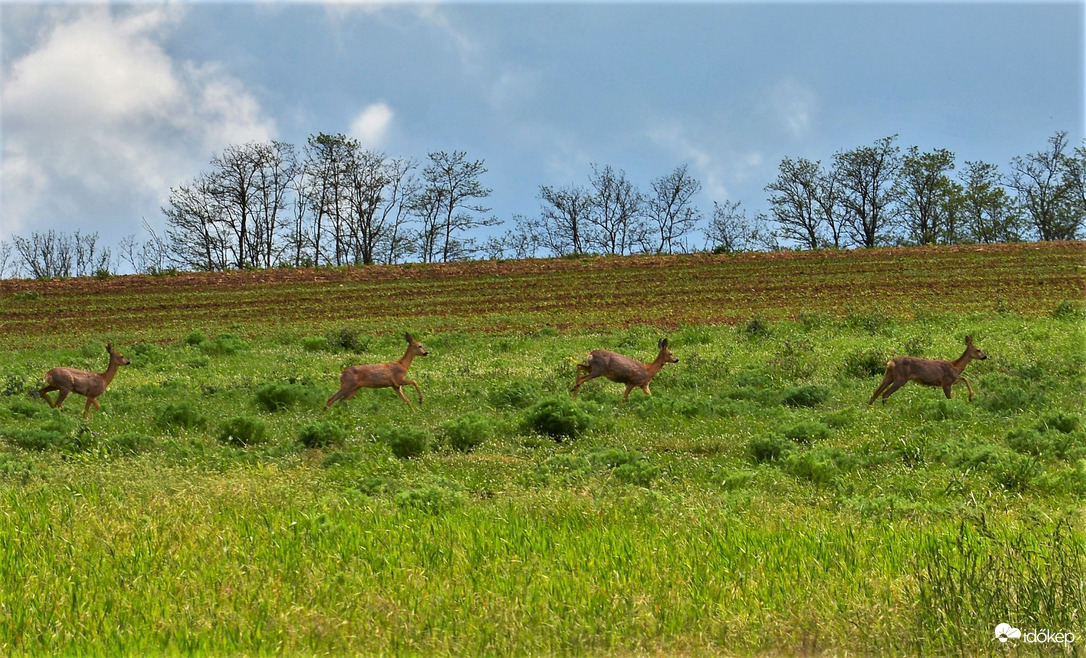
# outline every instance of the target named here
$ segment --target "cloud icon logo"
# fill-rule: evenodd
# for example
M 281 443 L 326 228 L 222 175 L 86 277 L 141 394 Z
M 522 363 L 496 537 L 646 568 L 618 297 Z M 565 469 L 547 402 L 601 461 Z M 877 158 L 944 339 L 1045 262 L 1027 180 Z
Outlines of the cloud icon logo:
M 1021 631 L 1018 629 L 1013 627 L 1006 623 L 1000 623 L 995 629 L 995 637 L 1002 643 L 1006 643 L 1010 639 L 1019 639 L 1021 636 Z

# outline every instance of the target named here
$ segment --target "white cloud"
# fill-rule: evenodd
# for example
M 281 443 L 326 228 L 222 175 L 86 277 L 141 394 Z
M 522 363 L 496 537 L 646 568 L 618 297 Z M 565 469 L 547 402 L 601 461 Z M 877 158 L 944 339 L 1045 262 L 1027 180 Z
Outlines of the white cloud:
M 795 138 L 806 136 L 810 131 L 818 105 L 816 93 L 808 86 L 794 79 L 786 79 L 774 86 L 769 92 L 766 102 L 767 110 L 780 121 L 787 132 Z
M 86 198 L 109 202 L 122 217 L 81 217 L 86 221 L 139 223 L 140 213 L 156 213 L 173 186 L 196 174 L 212 156 L 230 144 L 273 137 L 275 124 L 265 117 L 257 100 L 235 79 L 213 64 L 174 61 L 161 45 L 162 38 L 184 12 L 172 6 L 118 10 L 97 6 L 76 8 L 42 31 L 43 39 L 2 71 L 3 98 L 0 104 L 3 138 L 0 169 L 0 239 L 41 226 L 57 226 L 78 216 Z
M 359 140 L 363 146 L 373 148 L 378 147 L 382 144 L 390 129 L 394 118 L 394 112 L 386 103 L 380 102 L 368 106 L 361 111 L 350 124 L 349 135 Z
M 676 121 L 664 121 L 651 129 L 648 134 L 652 140 L 678 158 L 689 163 L 696 174 L 702 182 L 705 191 L 709 198 L 722 201 L 728 199 L 727 168 L 716 155 L 704 146 L 705 142 L 691 137 L 686 128 Z

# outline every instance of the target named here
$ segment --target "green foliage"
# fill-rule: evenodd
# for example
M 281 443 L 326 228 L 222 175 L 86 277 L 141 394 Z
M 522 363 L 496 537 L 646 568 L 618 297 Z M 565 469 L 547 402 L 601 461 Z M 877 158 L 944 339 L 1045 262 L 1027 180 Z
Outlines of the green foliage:
M 341 349 L 352 352 L 365 352 L 369 347 L 371 342 L 371 338 L 363 334 L 359 330 L 350 328 L 341 328 L 329 331 L 324 335 L 329 346 L 336 349 Z
M 135 455 L 149 451 L 154 446 L 154 440 L 145 434 L 133 431 L 128 431 L 108 439 L 103 442 L 103 446 L 111 453 L 122 455 Z
M 805 478 L 817 483 L 826 484 L 834 482 L 842 472 L 850 470 L 857 465 L 857 459 L 846 451 L 836 447 L 828 446 L 818 446 L 805 451 L 788 453 L 784 459 L 784 469 L 796 477 Z
M 330 342 L 326 336 L 311 336 L 307 337 L 303 337 L 300 342 L 304 350 L 310 352 L 324 352 L 331 351 L 333 348 Z
M 246 447 L 265 443 L 268 438 L 268 426 L 263 420 L 249 416 L 236 416 L 225 421 L 221 426 L 218 433 L 218 438 L 221 442 L 235 446 Z
M 553 396 L 544 399 L 530 407 L 525 415 L 525 421 L 528 428 L 532 431 L 549 436 L 559 442 L 565 439 L 576 439 L 584 435 L 592 425 L 592 416 L 574 401 L 564 396 Z
M 312 396 L 307 388 L 298 384 L 275 382 L 267 382 L 258 386 L 254 392 L 254 397 L 258 406 L 266 411 L 272 412 L 284 410 L 301 402 L 312 402 Z
M 978 404 L 987 411 L 1004 414 L 1009 413 L 1019 413 L 1044 404 L 1046 400 L 1044 393 L 1033 387 L 1027 387 L 1015 379 L 1005 375 L 995 375 L 986 379 L 984 394 L 979 396 Z
M 542 395 L 542 390 L 536 383 L 518 379 L 514 379 L 500 383 L 489 392 L 488 398 L 491 404 L 497 408 L 525 409 L 536 403 Z
M 783 434 L 787 439 L 800 444 L 810 444 L 826 440 L 830 436 L 831 432 L 830 428 L 820 422 L 812 421 L 804 421 L 788 427 L 784 429 Z
M 327 422 L 310 423 L 304 426 L 300 432 L 298 439 L 301 444 L 307 448 L 314 449 L 338 448 L 344 446 L 347 432 L 333 423 Z
M 437 479 L 436 481 L 402 489 L 395 494 L 394 499 L 397 505 L 406 508 L 416 509 L 429 514 L 440 514 L 456 508 L 463 504 L 464 498 L 459 486 L 449 480 Z
M 1052 447 L 1052 442 L 1040 432 L 1035 429 L 1029 428 L 1019 428 L 1008 432 L 1006 439 L 1007 445 L 1013 450 L 1019 453 L 1040 457 L 1051 451 Z
M 640 452 L 619 448 L 608 448 L 588 454 L 588 462 L 596 466 L 609 469 L 617 479 L 628 484 L 646 487 L 660 474 L 660 468 L 648 462 Z
M 50 451 L 57 451 L 67 453 L 77 453 L 93 447 L 93 437 L 85 432 L 77 432 L 77 425 L 72 421 L 64 417 L 57 417 L 37 427 L 22 427 L 4 432 L 4 437 L 10 444 L 25 449 L 39 452 Z
M 752 437 L 747 444 L 747 454 L 754 463 L 778 462 L 795 449 L 795 444 L 784 437 L 774 434 Z
M 888 358 L 878 351 L 868 349 L 859 351 L 853 351 L 846 354 L 844 361 L 844 370 L 846 374 L 856 377 L 865 378 L 884 375 Z
M 830 396 L 829 390 L 822 386 L 816 385 L 802 385 L 788 388 L 784 393 L 782 400 L 783 404 L 790 407 L 814 407 L 822 404 L 828 400 Z
M 206 354 L 210 356 L 215 356 L 230 355 L 248 349 L 248 344 L 235 334 L 226 333 L 218 335 L 213 341 L 205 341 L 198 344 L 199 348 Z
M 169 403 L 161 406 L 155 411 L 154 426 L 161 429 L 184 429 L 191 430 L 206 427 L 208 423 L 207 416 L 199 412 L 188 402 Z
M 1079 416 L 1058 411 L 1054 413 L 1044 415 L 1038 425 L 1039 429 L 1048 430 L 1053 430 L 1061 433 L 1068 434 L 1075 432 L 1081 426 L 1081 420 Z
M 766 320 L 759 316 L 755 316 L 739 326 L 739 331 L 742 336 L 753 339 L 762 338 L 769 336 L 771 332 L 769 324 Z
M 418 457 L 429 451 L 431 447 L 431 440 L 430 435 L 426 430 L 397 426 L 386 426 L 376 429 L 373 434 L 377 441 L 388 445 L 394 455 L 401 459 L 410 459 Z
M 1061 320 L 1081 320 L 1086 318 L 1086 308 L 1081 301 L 1063 300 L 1052 310 L 1051 317 Z
M 455 450 L 465 453 L 471 452 L 493 434 L 493 429 L 489 420 L 481 414 L 472 412 L 446 422 L 442 426 L 442 430 L 450 445 Z
M 199 330 L 194 330 L 186 337 L 185 342 L 188 346 L 198 347 L 209 342 L 208 336 L 203 332 Z

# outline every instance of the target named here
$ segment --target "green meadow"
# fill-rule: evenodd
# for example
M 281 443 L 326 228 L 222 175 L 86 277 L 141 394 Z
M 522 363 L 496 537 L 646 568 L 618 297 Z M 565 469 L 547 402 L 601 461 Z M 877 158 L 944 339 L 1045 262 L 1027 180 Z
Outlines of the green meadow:
M 992 275 L 992 295 L 888 307 L 876 296 L 839 306 L 790 307 L 788 286 L 766 292 L 766 308 L 712 310 L 727 321 L 697 320 L 703 301 L 663 295 L 675 321 L 659 322 L 651 308 L 640 321 L 582 323 L 576 304 L 544 310 L 549 324 L 515 307 L 493 323 L 457 304 L 457 276 L 478 290 L 469 270 L 426 288 L 436 314 L 378 319 L 343 312 L 327 294 L 328 310 L 280 318 L 303 286 L 312 306 L 322 283 L 265 283 L 252 291 L 246 309 L 270 295 L 264 319 L 230 321 L 236 289 L 211 282 L 147 306 L 172 317 L 143 322 L 125 310 L 123 330 L 35 329 L 34 308 L 97 303 L 96 285 L 123 299 L 124 278 L 67 287 L 32 281 L 0 289 L 0 312 L 21 320 L 0 331 L 9 346 L 0 360 L 0 655 L 986 655 L 1081 654 L 1086 646 L 1086 415 L 1086 330 L 1079 244 L 1065 260 L 1061 287 L 1035 275 L 1009 289 Z M 949 401 L 939 389 L 908 384 L 882 404 L 867 405 L 890 357 L 900 354 L 952 360 L 962 354 L 967 334 L 989 356 L 966 369 L 976 399 L 959 383 Z M 390 389 L 365 390 L 321 413 L 344 367 L 399 359 L 408 330 L 430 350 L 410 365 L 425 402 L 407 385 L 411 409 Z M 81 395 L 53 410 L 38 395 L 46 369 L 59 365 L 102 371 L 107 339 L 131 360 L 99 400 L 102 410 L 83 420 Z M 589 350 L 603 347 L 650 362 L 665 335 L 679 363 L 667 365 L 653 380 L 651 397 L 602 379 L 585 383 L 576 402 L 568 393 Z M 1020 629 L 1074 633 L 1073 643 L 998 642 L 993 629 L 1004 621 Z M 550 275 L 542 266 L 533 285 L 584 289 L 594 270 Z M 862 290 L 868 275 L 821 267 L 837 284 Z M 742 262 L 722 259 L 716 265 L 742 280 Z M 818 271 L 805 271 L 803 286 L 819 289 Z M 986 270 L 983 260 L 971 274 L 973 291 Z

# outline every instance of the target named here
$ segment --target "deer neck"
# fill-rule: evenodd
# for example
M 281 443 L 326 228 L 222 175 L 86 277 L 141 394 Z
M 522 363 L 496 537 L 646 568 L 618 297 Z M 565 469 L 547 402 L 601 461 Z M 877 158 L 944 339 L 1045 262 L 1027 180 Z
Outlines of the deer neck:
M 663 368 L 666 363 L 666 358 L 662 352 L 654 361 L 645 365 L 647 371 L 653 376 L 659 372 Z
M 409 369 L 415 355 L 411 349 L 409 348 L 405 355 L 398 362 L 403 366 L 405 370 Z
M 972 358 L 969 354 L 968 347 L 963 355 L 951 363 L 957 372 L 961 373 L 965 368 L 972 360 Z
M 118 361 L 111 360 L 105 372 L 98 374 L 105 383 L 108 386 L 114 378 L 119 368 L 120 364 Z

